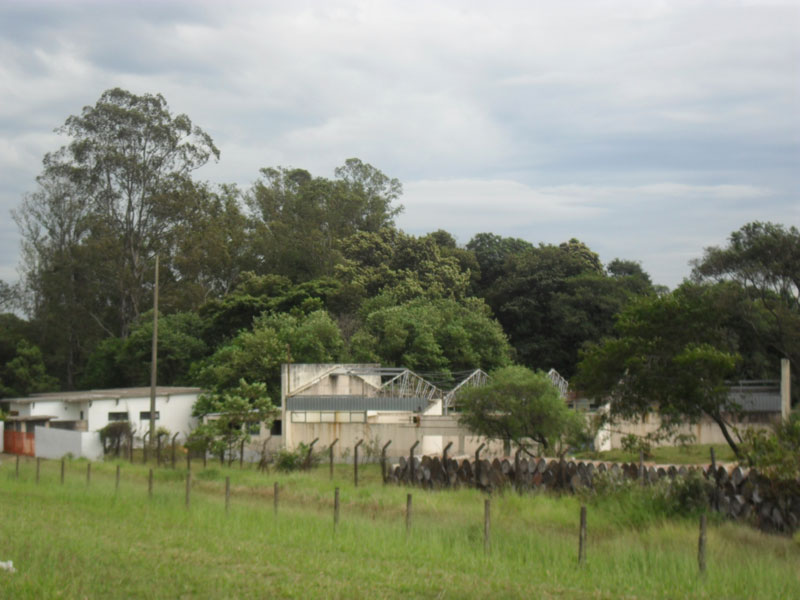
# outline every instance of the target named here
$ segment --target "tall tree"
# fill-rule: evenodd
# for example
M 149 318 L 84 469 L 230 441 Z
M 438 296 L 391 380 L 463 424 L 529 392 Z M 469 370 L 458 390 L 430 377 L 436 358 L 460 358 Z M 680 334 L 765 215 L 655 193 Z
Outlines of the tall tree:
M 730 235 L 728 246 L 723 248 L 713 247 L 706 248 L 703 258 L 694 262 L 693 276 L 696 280 L 717 281 L 731 280 L 739 284 L 752 298 L 751 310 L 741 315 L 752 327 L 753 331 L 784 356 L 790 359 L 795 367 L 793 377 L 796 381 L 797 367 L 800 363 L 800 232 L 797 228 L 766 222 L 753 222 L 745 225 Z M 768 317 L 769 328 L 762 327 L 764 314 Z
M 742 408 L 729 396 L 727 381 L 734 375 L 741 360 L 735 338 L 726 325 L 727 314 L 720 311 L 715 288 L 685 284 L 669 295 L 644 297 L 630 305 L 620 314 L 615 326 L 616 337 L 606 339 L 590 348 L 583 354 L 578 373 L 572 382 L 574 386 L 596 399 L 610 399 L 610 416 L 612 420 L 643 418 L 652 411 L 660 414 L 662 430 L 669 435 L 686 423 L 695 423 L 704 415 L 716 423 L 730 446 L 738 456 L 738 446 L 730 426 Z

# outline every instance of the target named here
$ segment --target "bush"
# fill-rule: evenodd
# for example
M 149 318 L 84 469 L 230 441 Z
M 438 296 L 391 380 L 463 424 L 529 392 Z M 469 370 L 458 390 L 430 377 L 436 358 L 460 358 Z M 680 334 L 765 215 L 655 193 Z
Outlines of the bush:
M 647 439 L 637 436 L 634 434 L 628 434 L 621 439 L 621 449 L 625 452 L 637 455 L 641 451 L 645 459 L 652 458 L 652 448 L 651 444 Z
M 104 450 L 104 454 L 108 454 L 113 450 L 117 456 L 119 456 L 120 448 L 123 440 L 127 440 L 132 431 L 129 421 L 115 421 L 108 424 L 99 431 L 101 441 Z
M 290 472 L 317 465 L 320 461 L 320 455 L 311 453 L 309 456 L 310 447 L 304 443 L 300 443 L 296 449 L 292 451 L 283 449 L 277 452 L 275 456 L 275 466 L 277 470 L 284 472 Z

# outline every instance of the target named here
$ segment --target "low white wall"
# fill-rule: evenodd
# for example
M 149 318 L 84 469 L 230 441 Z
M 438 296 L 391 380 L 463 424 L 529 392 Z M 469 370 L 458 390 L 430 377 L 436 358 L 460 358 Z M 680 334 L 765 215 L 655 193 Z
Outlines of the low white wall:
M 103 456 L 103 451 L 98 432 L 83 432 L 57 429 L 38 426 L 35 429 L 35 453 L 37 457 L 52 459 L 60 459 L 69 453 L 76 458 L 82 457 L 91 460 L 101 460 Z
M 4 422 L 0 420 L 0 452 L 1 454 L 4 450 Z

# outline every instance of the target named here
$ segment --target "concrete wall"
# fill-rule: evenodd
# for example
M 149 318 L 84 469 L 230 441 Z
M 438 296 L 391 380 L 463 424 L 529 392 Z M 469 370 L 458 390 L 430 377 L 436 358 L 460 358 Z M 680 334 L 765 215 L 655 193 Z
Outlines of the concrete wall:
M 94 432 L 82 432 L 56 429 L 37 426 L 35 430 L 35 455 L 42 458 L 53 459 L 59 459 L 69 454 L 77 458 L 82 457 L 92 460 L 101 460 L 103 456 L 103 448 L 98 434 Z
M 4 422 L 0 420 L 0 452 L 1 454 L 4 450 L 4 439 L 3 441 L 4 433 Z
M 414 424 L 409 413 L 383 413 L 379 415 L 368 416 L 365 423 L 288 423 L 291 427 L 292 450 L 302 443 L 308 444 L 316 438 L 320 438 L 315 447 L 319 449 L 328 447 L 336 437 L 340 440 L 334 448 L 334 460 L 345 460 L 352 457 L 353 448 L 358 439 L 365 439 L 359 450 L 361 456 L 377 459 L 380 455 L 380 449 L 388 441 L 393 441 L 387 450 L 387 456 L 391 458 L 408 455 L 409 449 L 417 440 L 421 443 L 415 448 L 415 454 L 440 454 L 447 443 L 454 442 L 447 453 L 451 456 L 473 455 L 484 439 L 459 426 L 456 416 L 422 416 L 419 425 Z M 503 456 L 503 446 L 502 442 L 492 442 L 481 454 L 486 457 Z
M 651 414 L 642 422 L 622 422 L 611 427 L 606 427 L 600 431 L 595 439 L 595 449 L 600 450 L 617 449 L 621 447 L 622 439 L 627 435 L 632 434 L 643 437 L 658 430 L 660 426 L 660 420 L 657 414 Z M 705 418 L 695 425 L 687 424 L 676 431 L 677 434 L 694 435 L 693 443 L 700 444 L 728 444 L 718 425 L 709 419 Z M 736 440 L 735 427 L 742 431 L 747 428 L 766 429 L 771 427 L 770 423 L 753 421 L 736 424 L 728 430 Z M 665 440 L 654 445 L 673 445 L 673 441 Z M 776 413 L 775 418 L 778 419 L 780 415 Z

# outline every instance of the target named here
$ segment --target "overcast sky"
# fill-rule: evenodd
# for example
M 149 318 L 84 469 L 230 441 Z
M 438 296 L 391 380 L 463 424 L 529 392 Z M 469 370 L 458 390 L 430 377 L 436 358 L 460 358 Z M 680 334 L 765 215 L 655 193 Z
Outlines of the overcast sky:
M 688 262 L 747 222 L 759 219 L 800 226 L 800 1 L 633 1 L 326 2 L 52 2 L 0 0 L 0 279 L 16 281 L 20 239 L 10 213 L 26 192 L 33 191 L 43 155 L 67 142 L 52 130 L 116 85 L 137 93 L 163 93 L 174 113 L 185 113 L 212 136 L 222 153 L 220 161 L 197 172 L 197 178 L 249 186 L 263 166 L 294 166 L 328 177 L 348 157 L 358 157 L 404 183 L 400 228 L 415 234 L 446 228 L 464 245 L 476 233 L 485 231 L 554 244 L 576 236 L 597 252 L 605 263 L 616 257 L 639 260 L 657 283 L 673 287 L 691 272 Z

